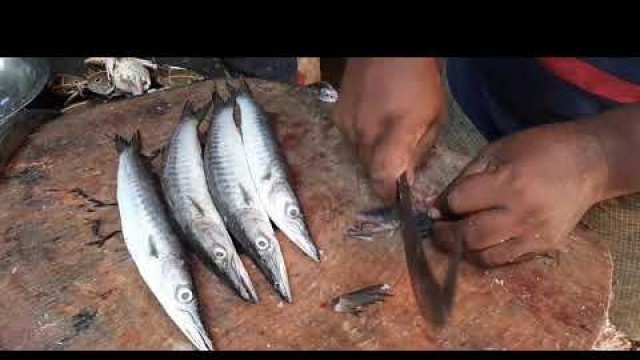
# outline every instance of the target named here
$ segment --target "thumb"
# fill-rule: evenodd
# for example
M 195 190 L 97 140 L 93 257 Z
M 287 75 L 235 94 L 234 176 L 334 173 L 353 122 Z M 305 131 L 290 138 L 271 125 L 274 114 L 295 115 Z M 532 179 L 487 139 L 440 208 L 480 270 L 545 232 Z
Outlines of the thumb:
M 374 153 L 370 168 L 370 176 L 374 193 L 382 199 L 386 204 L 391 204 L 396 201 L 397 191 L 397 181 L 402 174 L 406 172 L 410 183 L 413 179 L 413 170 L 409 171 L 410 157 L 410 153 L 405 145 L 388 143 L 379 145 Z

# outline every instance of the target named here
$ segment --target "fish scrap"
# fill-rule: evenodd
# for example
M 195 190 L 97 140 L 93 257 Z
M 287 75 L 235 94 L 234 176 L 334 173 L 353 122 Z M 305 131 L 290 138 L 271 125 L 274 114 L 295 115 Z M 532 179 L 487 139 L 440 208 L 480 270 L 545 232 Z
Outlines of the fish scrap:
M 331 302 L 332 307 L 335 312 L 346 313 L 350 313 L 356 315 L 360 315 L 363 311 L 365 307 L 379 302 L 383 302 L 386 297 L 392 296 L 391 290 L 391 286 L 387 284 L 375 284 L 377 285 L 368 286 L 346 294 L 341 295 L 333 299 Z

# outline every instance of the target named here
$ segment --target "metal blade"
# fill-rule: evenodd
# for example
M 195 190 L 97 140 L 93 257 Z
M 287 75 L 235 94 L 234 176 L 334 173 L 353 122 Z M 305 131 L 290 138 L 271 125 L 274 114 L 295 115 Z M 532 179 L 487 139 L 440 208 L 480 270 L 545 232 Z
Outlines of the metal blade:
M 405 173 L 400 178 L 398 185 L 399 208 L 402 224 L 402 233 L 404 242 L 405 256 L 415 298 L 422 315 L 426 320 L 440 327 L 445 325 L 453 302 L 457 280 L 458 265 L 462 254 L 459 237 L 457 237 L 457 248 L 448 269 L 445 282 L 443 288 L 438 284 L 429 266 L 417 225 L 412 203 L 411 191 Z

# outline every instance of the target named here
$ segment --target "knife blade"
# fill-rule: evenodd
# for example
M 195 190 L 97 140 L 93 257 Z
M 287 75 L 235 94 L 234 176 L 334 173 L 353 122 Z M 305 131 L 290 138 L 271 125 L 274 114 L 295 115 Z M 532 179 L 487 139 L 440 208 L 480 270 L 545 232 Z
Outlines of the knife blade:
M 406 175 L 404 173 L 400 178 L 398 184 L 398 209 L 402 224 L 402 235 L 404 243 L 405 256 L 416 302 L 424 319 L 438 327 L 444 326 L 449 318 L 455 294 L 459 264 L 462 253 L 462 244 L 460 236 L 456 236 L 456 245 L 451 258 L 443 286 L 438 283 L 429 265 L 428 258 L 424 248 L 422 238 L 419 234 L 415 213 L 413 207 L 411 190 Z M 433 220 L 426 218 L 429 233 L 432 228 Z M 426 243 L 430 242 L 432 234 L 428 234 Z

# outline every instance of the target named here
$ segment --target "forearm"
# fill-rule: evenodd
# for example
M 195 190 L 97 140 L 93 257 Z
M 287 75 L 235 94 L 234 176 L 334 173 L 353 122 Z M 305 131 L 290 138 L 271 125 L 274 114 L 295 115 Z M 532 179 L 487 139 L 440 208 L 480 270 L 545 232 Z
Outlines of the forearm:
M 604 165 L 601 170 L 604 174 L 600 192 L 599 201 L 632 193 L 640 192 L 640 105 L 627 105 L 601 114 L 592 118 L 576 121 L 577 126 L 595 139 Z

